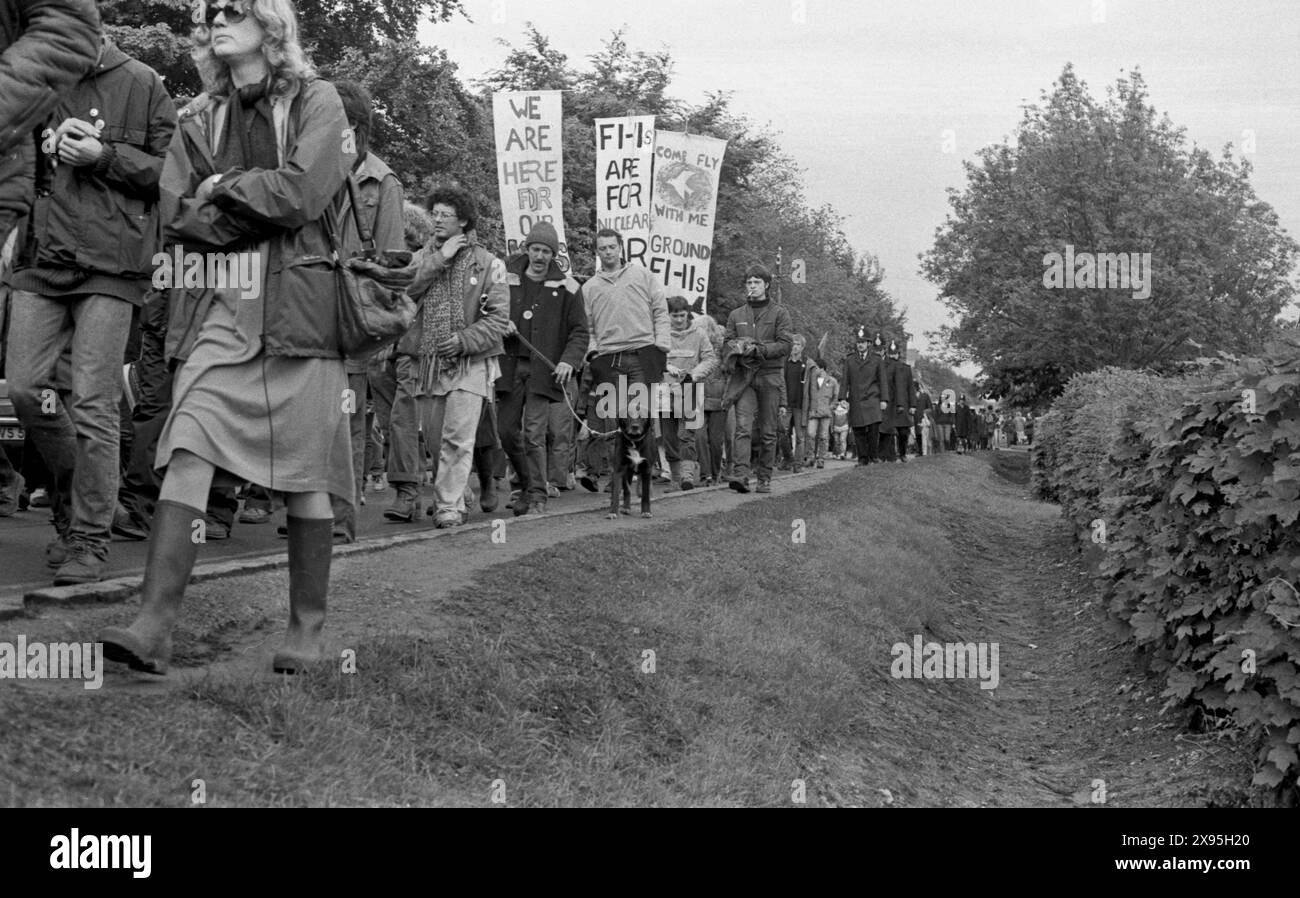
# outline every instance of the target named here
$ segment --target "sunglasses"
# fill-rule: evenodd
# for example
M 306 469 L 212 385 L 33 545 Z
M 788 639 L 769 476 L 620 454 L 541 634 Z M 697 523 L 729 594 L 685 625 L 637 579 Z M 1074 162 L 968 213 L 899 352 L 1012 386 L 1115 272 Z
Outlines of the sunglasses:
M 208 28 L 212 26 L 218 14 L 225 13 L 225 20 L 228 25 L 237 25 L 243 22 L 248 15 L 242 4 L 227 4 L 225 5 L 206 5 L 204 12 L 204 21 Z

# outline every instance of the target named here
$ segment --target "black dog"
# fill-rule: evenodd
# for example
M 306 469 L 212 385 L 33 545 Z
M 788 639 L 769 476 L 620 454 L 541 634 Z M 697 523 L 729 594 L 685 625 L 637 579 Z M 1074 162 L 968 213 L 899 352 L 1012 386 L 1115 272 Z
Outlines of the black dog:
M 631 485 L 634 472 L 639 476 L 641 518 L 652 518 L 650 492 L 651 460 L 657 453 L 653 432 L 647 419 L 619 419 L 617 433 L 612 437 L 615 441 L 615 457 L 610 509 L 607 519 L 617 519 L 620 512 L 620 493 L 622 505 L 621 514 L 630 514 Z

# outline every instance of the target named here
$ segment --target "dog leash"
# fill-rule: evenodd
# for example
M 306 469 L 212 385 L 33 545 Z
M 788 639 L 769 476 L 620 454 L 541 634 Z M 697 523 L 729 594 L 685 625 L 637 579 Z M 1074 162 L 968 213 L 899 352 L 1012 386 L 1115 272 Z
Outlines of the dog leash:
M 572 417 L 581 427 L 586 429 L 591 436 L 602 439 L 610 439 L 619 432 L 618 426 L 609 431 L 597 431 L 590 427 L 577 413 L 568 395 L 567 389 L 562 389 L 563 397 Z M 558 367 L 544 354 L 518 332 L 512 335 L 517 338 L 523 346 L 545 363 L 555 373 Z

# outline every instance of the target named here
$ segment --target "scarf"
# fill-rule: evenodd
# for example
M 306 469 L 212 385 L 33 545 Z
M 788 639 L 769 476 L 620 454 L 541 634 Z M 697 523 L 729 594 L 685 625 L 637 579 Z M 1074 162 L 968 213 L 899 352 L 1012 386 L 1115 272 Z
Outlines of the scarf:
M 463 301 L 477 241 L 473 235 L 467 235 L 467 242 L 438 277 L 430 285 L 423 298 L 423 323 L 420 356 L 420 381 L 425 391 L 430 390 L 440 376 L 455 372 L 464 356 L 439 356 L 435 348 L 439 343 L 464 329 L 466 325 Z
M 215 155 L 216 170 L 220 172 L 243 171 L 254 169 L 273 170 L 279 167 L 278 147 L 267 82 L 239 87 L 227 103 L 227 116 L 219 147 Z

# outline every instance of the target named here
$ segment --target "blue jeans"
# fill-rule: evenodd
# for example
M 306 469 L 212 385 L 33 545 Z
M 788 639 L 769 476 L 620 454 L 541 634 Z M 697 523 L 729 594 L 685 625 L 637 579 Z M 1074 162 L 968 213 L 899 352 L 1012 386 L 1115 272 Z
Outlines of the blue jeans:
M 86 545 L 102 558 L 106 554 L 119 483 L 119 448 L 123 358 L 132 320 L 132 306 L 119 298 L 96 294 L 55 299 L 19 290 L 12 291 L 6 369 L 15 410 L 50 471 L 54 487 L 51 504 L 55 511 L 56 526 L 69 542 Z M 71 395 L 66 407 L 57 397 L 54 370 L 65 347 L 71 342 Z
M 758 452 L 756 470 L 757 479 L 761 482 L 770 480 L 776 452 L 778 421 L 778 415 L 784 383 L 784 372 L 778 371 L 756 373 L 751 386 L 745 388 L 736 401 L 735 461 L 732 474 L 733 479 L 742 480 L 750 474 L 752 440 L 757 439 Z

